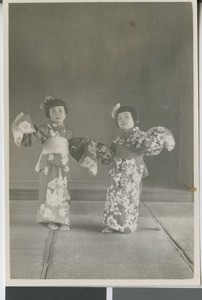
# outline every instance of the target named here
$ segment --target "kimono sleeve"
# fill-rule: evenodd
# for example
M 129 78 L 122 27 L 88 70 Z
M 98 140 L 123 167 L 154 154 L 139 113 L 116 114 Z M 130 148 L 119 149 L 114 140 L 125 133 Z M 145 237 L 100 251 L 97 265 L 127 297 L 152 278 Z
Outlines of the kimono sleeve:
M 100 160 L 103 165 L 108 165 L 113 162 L 116 146 L 114 142 L 111 145 L 111 146 L 106 145 L 101 143 L 97 143 L 96 152 L 97 150 L 96 156 L 97 154 L 97 159 L 101 159 Z
M 85 142 L 84 138 L 78 138 L 80 137 L 74 138 L 76 137 L 71 137 L 69 140 L 69 152 L 72 157 L 77 161 L 79 161 L 82 157 L 84 154 L 86 150 L 86 146 L 87 142 Z
M 85 145 L 83 149 L 83 153 L 81 158 L 79 162 L 81 166 L 87 169 L 90 175 L 96 175 L 98 167 L 97 166 L 97 162 L 100 158 L 102 164 L 107 164 L 111 163 L 113 158 L 114 154 L 110 147 L 105 145 L 101 143 L 99 143 L 91 139 L 90 139 L 85 143 Z
M 159 155 L 164 148 L 168 150 L 169 151 L 173 150 L 175 147 L 175 141 L 173 135 L 170 130 L 164 127 L 158 126 L 159 127 L 154 127 L 148 130 L 138 141 L 137 146 L 136 144 L 136 149 L 141 151 L 144 155 L 151 156 Z
M 20 113 L 15 119 L 12 125 L 12 131 L 14 139 L 15 144 L 19 147 L 22 145 L 25 146 L 30 146 L 36 142 L 37 141 L 42 140 L 42 133 L 40 133 L 40 131 L 33 123 L 28 115 L 24 115 L 24 113 Z
M 25 147 L 29 147 L 36 143 L 37 142 L 45 143 L 43 142 L 47 139 L 46 134 L 44 131 L 46 131 L 44 127 L 45 126 L 41 126 L 38 128 L 36 128 L 35 132 L 31 133 L 24 134 L 23 137 L 21 144 L 21 145 Z

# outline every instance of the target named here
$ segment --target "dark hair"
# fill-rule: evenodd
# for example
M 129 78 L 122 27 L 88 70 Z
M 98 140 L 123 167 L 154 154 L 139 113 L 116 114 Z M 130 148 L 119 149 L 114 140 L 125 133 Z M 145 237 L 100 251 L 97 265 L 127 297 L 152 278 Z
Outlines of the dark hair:
M 57 106 L 63 106 L 66 114 L 68 113 L 68 108 L 65 102 L 62 100 L 58 98 L 54 98 L 52 99 L 45 104 L 44 111 L 47 118 L 50 118 L 50 109 Z
M 120 106 L 116 113 L 116 123 L 119 128 L 118 123 L 118 114 L 124 112 L 130 112 L 132 116 L 134 123 L 134 124 L 139 123 L 139 115 L 137 109 L 138 108 L 133 108 L 129 106 Z

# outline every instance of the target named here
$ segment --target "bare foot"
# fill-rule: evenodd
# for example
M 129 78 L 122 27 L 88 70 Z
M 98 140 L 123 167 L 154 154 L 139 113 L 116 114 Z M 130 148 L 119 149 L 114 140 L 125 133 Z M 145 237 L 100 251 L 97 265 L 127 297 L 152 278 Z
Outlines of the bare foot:
M 62 231 L 69 231 L 70 229 L 70 227 L 66 225 L 61 225 L 59 229 Z
M 59 229 L 59 226 L 54 223 L 49 223 L 48 226 L 50 229 L 55 230 Z

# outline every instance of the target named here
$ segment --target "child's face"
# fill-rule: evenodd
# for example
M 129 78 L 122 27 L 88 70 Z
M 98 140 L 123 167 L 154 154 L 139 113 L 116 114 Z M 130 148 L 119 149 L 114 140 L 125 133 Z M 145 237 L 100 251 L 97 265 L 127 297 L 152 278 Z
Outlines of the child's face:
M 65 110 L 63 106 L 56 106 L 51 108 L 50 109 L 50 117 L 51 121 L 53 121 L 55 123 L 59 125 L 63 124 L 64 120 L 65 120 L 66 116 Z
M 122 130 L 126 131 L 134 127 L 134 123 L 133 118 L 130 112 L 122 112 L 120 113 L 119 113 L 117 118 L 118 124 L 118 125 Z

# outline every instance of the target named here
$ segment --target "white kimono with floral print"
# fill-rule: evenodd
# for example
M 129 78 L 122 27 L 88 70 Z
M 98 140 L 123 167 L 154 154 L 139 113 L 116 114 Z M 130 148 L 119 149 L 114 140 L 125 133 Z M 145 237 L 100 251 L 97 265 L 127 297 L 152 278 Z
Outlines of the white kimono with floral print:
M 39 202 L 37 214 L 37 223 L 47 223 L 52 222 L 66 225 L 70 225 L 70 180 L 69 157 L 69 144 L 68 140 L 72 137 L 71 131 L 69 131 L 65 125 L 59 126 L 54 123 L 40 126 L 39 131 L 29 134 L 24 134 L 22 142 L 22 145 L 26 146 L 30 146 L 38 140 L 42 142 L 43 146 L 43 149 L 36 167 L 36 170 L 39 174 Z
M 70 178 L 69 157 L 69 153 L 78 161 L 83 154 L 85 143 L 82 142 L 83 138 L 73 138 L 70 129 L 69 131 L 65 125 L 60 126 L 54 123 L 42 125 L 38 129 L 27 116 L 25 120 L 30 124 L 29 130 L 31 133 L 22 134 L 20 130 L 20 123 L 24 115 L 20 114 L 13 123 L 12 129 L 16 145 L 18 146 L 22 145 L 28 147 L 38 141 L 42 142 L 43 149 L 35 169 L 39 174 L 39 202 L 37 214 L 37 222 L 44 224 L 51 222 L 70 226 Z

